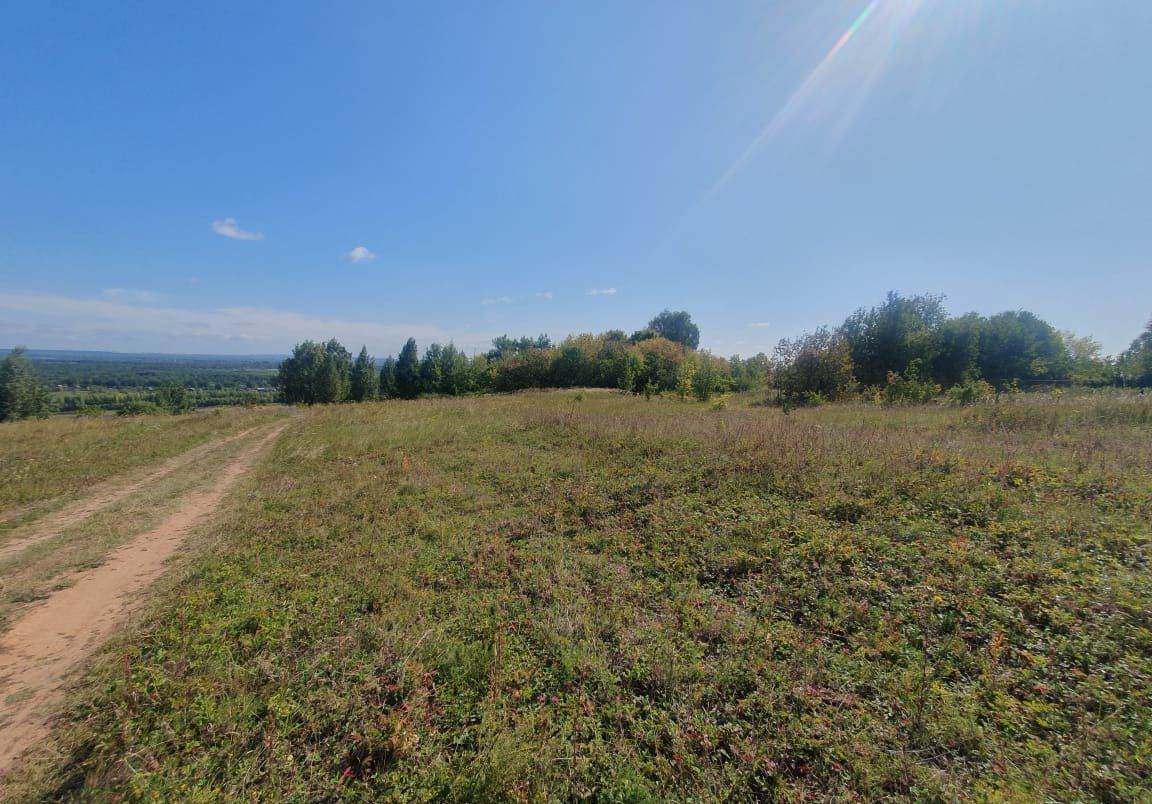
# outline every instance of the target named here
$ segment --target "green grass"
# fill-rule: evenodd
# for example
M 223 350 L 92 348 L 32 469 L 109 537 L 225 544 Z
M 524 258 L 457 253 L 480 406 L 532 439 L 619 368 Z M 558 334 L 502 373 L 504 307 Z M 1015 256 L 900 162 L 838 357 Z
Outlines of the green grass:
M 85 493 L 95 484 L 171 457 L 197 446 L 283 415 L 281 410 L 228 409 L 187 415 L 128 418 L 71 419 L 62 417 L 0 425 L 0 532 L 12 528 Z
M 729 800 L 1139 800 L 1152 788 L 1152 585 L 1149 570 L 1152 505 L 1152 398 L 1028 399 L 999 410 L 848 405 L 784 413 L 764 407 L 698 405 L 588 391 L 318 408 L 301 412 L 202 544 L 197 558 L 155 600 L 151 614 L 105 652 L 74 690 L 72 707 L 53 738 L 52 757 L 10 780 L 12 795 L 155 800 Z
M 235 456 L 267 434 L 270 428 L 266 415 L 248 419 L 241 433 L 251 428 L 255 429 L 239 438 L 207 443 L 190 454 L 186 465 L 182 464 L 169 474 L 146 483 L 130 496 L 62 527 L 43 528 L 44 520 L 35 520 L 27 529 L 16 528 L 9 531 L 10 541 L 0 541 L 0 550 L 31 535 L 39 538 L 20 549 L 0 555 L 0 632 L 8 627 L 25 605 L 42 599 L 74 582 L 78 571 L 102 565 L 112 550 L 156 526 L 174 513 L 189 492 L 209 486 Z

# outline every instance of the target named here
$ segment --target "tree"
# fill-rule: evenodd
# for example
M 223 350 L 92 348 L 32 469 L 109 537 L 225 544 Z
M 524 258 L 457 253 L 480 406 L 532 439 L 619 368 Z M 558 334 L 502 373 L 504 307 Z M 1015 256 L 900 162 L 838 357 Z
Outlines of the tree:
M 1080 386 L 1100 386 L 1108 384 L 1113 378 L 1113 366 L 1111 361 L 1102 356 L 1102 345 L 1090 336 L 1076 336 L 1072 331 L 1064 331 L 1060 333 L 1065 348 L 1069 380 L 1072 384 Z
M 494 370 L 492 366 L 484 355 L 476 355 L 468 362 L 469 384 L 470 390 L 483 392 L 492 389 L 494 382 Z
M 292 355 L 280 364 L 276 382 L 284 401 L 290 404 L 313 404 L 339 402 L 347 398 L 350 387 L 351 364 L 350 353 L 334 339 L 323 345 L 312 341 L 307 341 L 294 347 Z
M 402 398 L 415 398 L 420 393 L 420 369 L 417 344 L 414 338 L 408 338 L 396 362 L 395 377 L 396 395 Z
M 786 404 L 809 400 L 838 399 L 850 390 L 854 384 L 853 363 L 847 341 L 838 334 L 823 326 L 814 332 L 805 334 L 794 340 L 782 339 L 776 348 L 776 358 L 778 362 L 776 373 L 776 386 Z
M 676 377 L 676 392 L 682 400 L 686 399 L 694 394 L 694 381 L 699 367 L 697 359 L 695 355 L 688 355 L 685 359 L 680 362 L 677 368 Z
M 890 290 L 883 304 L 870 310 L 859 309 L 845 321 L 840 330 L 851 355 L 857 380 L 865 385 L 877 386 L 885 383 L 889 372 L 903 374 L 914 360 L 920 360 L 922 365 L 930 365 L 940 350 L 939 328 L 947 319 L 942 297 L 930 295 L 903 297 Z
M 534 338 L 525 336 L 518 339 L 511 339 L 506 334 L 493 339 L 493 348 L 485 355 L 488 361 L 493 362 L 512 357 L 534 349 L 549 349 L 552 345 L 550 337 L 544 333 Z
M 1032 313 L 1021 310 L 1001 313 L 988 318 L 981 335 L 978 364 L 980 372 L 984 379 L 996 386 L 1005 387 L 1016 381 L 1027 383 L 1065 380 L 1068 374 L 1067 357 L 1063 341 L 1056 329 Z
M 494 367 L 493 385 L 496 391 L 513 391 L 531 388 L 547 388 L 552 378 L 552 349 L 533 349 L 519 354 L 513 358 L 502 360 L 496 363 Z
M 474 390 L 472 383 L 472 377 L 467 356 L 459 350 L 451 342 L 441 351 L 440 360 L 441 388 L 443 393 L 451 395 L 460 395 Z
M 352 365 L 351 353 L 336 340 L 332 339 L 324 346 L 325 356 L 321 402 L 342 402 L 350 397 Z
M 179 383 L 173 382 L 166 382 L 157 388 L 153 395 L 153 403 L 159 408 L 173 414 L 178 414 L 191 411 L 195 407 L 188 389 Z
M 666 309 L 649 322 L 648 328 L 658 337 L 682 344 L 690 349 L 695 349 L 699 346 L 700 332 L 698 326 L 693 323 L 690 314 L 684 311 L 673 312 Z
M 442 361 L 444 349 L 439 343 L 433 343 L 426 351 L 420 366 L 420 390 L 424 393 L 443 393 L 443 382 Z
M 1150 319 L 1142 334 L 1136 338 L 1120 358 L 1118 367 L 1122 378 L 1124 382 L 1145 387 L 1152 386 L 1152 319 Z
M 637 387 L 642 388 L 650 386 L 658 391 L 671 391 L 677 387 L 679 366 L 685 358 L 685 346 L 661 337 L 655 337 L 642 340 L 633 347 L 635 351 L 641 358 L 642 366 L 636 381 Z
M 350 387 L 350 397 L 352 401 L 362 402 L 377 398 L 380 383 L 376 371 L 375 361 L 369 356 L 365 345 L 358 355 L 352 369 Z
M 48 389 L 40 382 L 34 370 L 25 356 L 26 350 L 22 347 L 17 347 L 0 364 L 0 421 L 13 421 L 22 419 L 46 417 L 50 411 L 50 398 Z
M 709 401 L 713 395 L 725 393 L 731 385 L 731 365 L 723 359 L 714 356 L 707 352 L 701 352 L 696 355 L 698 366 L 693 381 L 693 392 L 699 401 Z
M 938 331 L 939 348 L 932 364 L 932 375 L 942 386 L 951 387 L 964 383 L 966 379 L 978 373 L 981 337 L 987 323 L 986 319 L 973 311 L 962 316 L 949 319 L 941 324 Z
M 379 381 L 379 393 L 380 397 L 386 399 L 395 397 L 397 394 L 396 377 L 396 360 L 391 355 L 383 361 L 380 372 Z

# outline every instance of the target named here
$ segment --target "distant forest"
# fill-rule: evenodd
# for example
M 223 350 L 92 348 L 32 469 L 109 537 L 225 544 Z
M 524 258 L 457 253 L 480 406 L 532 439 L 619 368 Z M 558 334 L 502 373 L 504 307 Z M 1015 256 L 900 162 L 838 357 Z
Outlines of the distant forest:
M 977 401 L 1007 390 L 1070 386 L 1152 386 L 1152 321 L 1119 358 L 1106 357 L 1095 340 L 1061 331 L 1029 311 L 1010 311 L 987 317 L 972 313 L 954 317 L 947 314 L 942 297 L 930 295 L 905 297 L 893 292 L 877 307 L 857 310 L 837 328 L 826 327 L 779 343 L 773 355 L 721 357 L 699 349 L 700 333 L 688 312 L 662 311 L 644 328 L 629 335 L 623 330 L 573 335 L 556 344 L 547 336 L 495 339 L 490 351 L 470 357 L 451 344 L 431 344 L 423 353 L 410 337 L 397 357 L 386 357 L 379 367 L 364 347 L 355 358 L 339 341 L 300 343 L 280 366 L 276 382 L 284 402 L 306 404 L 545 388 L 604 387 L 648 395 L 666 393 L 703 400 L 731 391 L 771 389 L 775 400 L 786 406 L 813 404 L 856 395 L 888 402 L 925 402 L 943 396 L 957 402 Z
M 1070 387 L 1152 387 L 1152 320 L 1120 356 L 1105 356 L 1095 340 L 1061 331 L 1029 311 L 1010 311 L 987 317 L 974 313 L 951 317 L 941 296 L 888 294 L 880 305 L 854 312 L 843 323 L 780 341 L 772 354 L 722 357 L 700 349 L 700 331 L 688 312 L 663 311 L 640 330 L 571 335 L 556 344 L 546 335 L 496 338 L 487 352 L 469 355 L 450 344 L 433 343 L 422 351 L 411 337 L 396 356 L 377 362 L 363 347 L 355 358 L 338 340 L 301 342 L 282 363 L 271 357 L 245 358 L 14 350 L 0 365 L 0 421 L 71 412 L 99 415 L 111 409 L 125 414 L 186 411 L 197 407 L 274 402 L 308 404 L 553 388 L 600 387 L 647 395 L 666 394 L 705 401 L 730 392 L 763 391 L 769 399 L 788 408 L 848 398 L 872 399 L 889 403 L 918 403 L 941 399 L 959 403 L 976 402 L 1007 391 Z
M 271 385 L 281 359 L 273 356 L 243 357 L 195 355 L 130 354 L 120 353 L 54 350 L 27 350 L 25 354 L 43 381 L 53 388 L 75 390 L 97 389 L 110 390 L 150 389 L 165 383 L 175 382 L 191 389 L 205 390 L 248 389 Z
M 183 389 L 187 408 L 267 403 L 275 401 L 277 395 L 273 387 L 280 358 L 273 356 L 225 356 L 142 354 L 65 350 L 27 350 L 23 353 L 41 382 L 48 386 L 49 409 L 59 412 L 86 412 L 94 415 L 101 411 L 147 411 L 158 397 L 160 387 L 166 389 L 163 399 L 172 400 L 171 387 Z

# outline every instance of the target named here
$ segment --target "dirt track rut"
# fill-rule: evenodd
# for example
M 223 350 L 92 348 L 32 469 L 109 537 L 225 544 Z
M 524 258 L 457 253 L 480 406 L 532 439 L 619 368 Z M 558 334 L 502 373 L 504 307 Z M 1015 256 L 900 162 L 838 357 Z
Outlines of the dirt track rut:
M 144 477 L 126 484 L 115 481 L 99 485 L 87 496 L 15 530 L 4 544 L 0 544 L 0 561 L 10 558 L 26 548 L 57 535 L 60 531 L 124 500 L 148 486 L 199 459 L 214 449 L 248 435 L 258 428 L 253 428 L 190 449 L 164 462 L 152 470 Z
M 68 672 L 109 638 L 137 602 L 138 594 L 162 573 L 164 561 L 174 553 L 190 530 L 214 511 L 238 479 L 251 465 L 262 448 L 278 436 L 286 425 L 280 425 L 230 462 L 210 486 L 191 492 L 182 501 L 179 509 L 160 525 L 112 551 L 103 565 L 79 575 L 74 585 L 57 592 L 28 611 L 0 640 L 0 774 L 11 768 L 22 754 L 45 736 L 62 696 L 61 683 Z

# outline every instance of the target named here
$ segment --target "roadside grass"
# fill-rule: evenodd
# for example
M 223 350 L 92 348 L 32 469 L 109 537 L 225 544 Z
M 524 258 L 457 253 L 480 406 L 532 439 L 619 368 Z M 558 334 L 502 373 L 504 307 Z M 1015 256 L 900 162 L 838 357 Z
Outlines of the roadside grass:
M 172 457 L 194 447 L 284 415 L 283 410 L 233 408 L 175 416 L 76 418 L 62 417 L 0 425 L 0 534 L 19 526 L 91 490 L 94 485 Z
M 0 630 L 6 628 L 24 605 L 43 599 L 54 591 L 71 585 L 79 572 L 101 565 L 112 550 L 158 525 L 179 507 L 185 495 L 193 490 L 210 485 L 225 465 L 268 432 L 268 426 L 259 426 L 254 431 L 234 440 L 220 443 L 207 442 L 195 455 L 195 459 L 172 473 L 147 484 L 135 493 L 11 554 L 0 557 Z M 16 528 L 10 533 L 18 546 L 22 531 Z
M 84 674 L 44 756 L 8 780 L 9 797 L 153 800 L 728 800 L 1141 800 L 1152 786 L 1152 432 L 1146 415 L 1152 400 L 1063 399 L 1028 399 L 1009 420 L 961 408 L 841 405 L 783 413 L 767 407 L 710 406 L 587 391 L 315 408 L 300 413 L 205 537 L 185 570 L 167 581 L 146 615 Z

